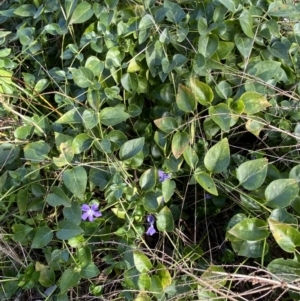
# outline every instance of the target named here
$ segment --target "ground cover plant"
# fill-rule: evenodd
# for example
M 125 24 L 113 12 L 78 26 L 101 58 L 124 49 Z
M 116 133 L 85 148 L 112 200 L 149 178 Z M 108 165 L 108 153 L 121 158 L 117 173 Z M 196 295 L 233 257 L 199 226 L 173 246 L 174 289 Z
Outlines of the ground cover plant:
M 300 300 L 300 234 L 299 229 L 300 205 L 299 191 L 300 167 L 298 144 L 300 137 L 300 53 L 300 4 L 296 1 L 217 0 L 213 1 L 96 0 L 7 0 L 0 3 L 0 296 L 0 300 L 137 300 Z

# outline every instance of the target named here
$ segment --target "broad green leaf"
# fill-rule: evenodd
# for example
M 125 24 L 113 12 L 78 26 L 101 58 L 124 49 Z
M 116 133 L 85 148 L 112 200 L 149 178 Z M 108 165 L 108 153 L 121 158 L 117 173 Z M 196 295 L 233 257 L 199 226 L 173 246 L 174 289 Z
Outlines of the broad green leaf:
M 238 33 L 237 33 L 234 38 L 234 41 L 236 46 L 244 58 L 248 58 L 250 56 L 253 46 L 254 40 L 242 34 Z
M 247 130 L 248 131 L 258 137 L 259 137 L 260 132 L 264 129 L 265 123 L 263 119 L 257 118 L 254 116 L 253 118 L 249 118 L 246 123 L 245 126 Z
M 75 9 L 76 10 L 74 10 L 69 23 L 70 25 L 73 24 L 83 23 L 90 19 L 93 16 L 94 12 L 92 6 L 88 2 L 84 1 L 77 5 Z
M 91 129 L 97 125 L 98 123 L 98 116 L 96 112 L 92 109 L 87 109 L 83 112 L 82 116 L 82 120 L 84 125 L 86 129 Z
M 44 141 L 40 140 L 40 141 L 29 143 L 24 147 L 24 156 L 26 160 L 37 161 L 42 161 L 46 159 L 48 154 L 50 150 L 50 146 L 46 143 Z
M 188 88 L 184 86 L 181 84 L 179 84 L 178 89 L 178 93 L 176 97 L 176 102 L 180 110 L 187 113 L 193 112 L 196 108 L 197 104 L 194 93 Z
M 97 112 L 101 111 L 100 110 L 101 103 L 101 99 L 100 94 L 98 90 L 93 90 L 89 89 L 87 95 L 87 100 L 90 106 Z
M 298 182 L 298 186 L 300 183 L 300 165 L 298 165 L 294 166 L 290 171 L 289 174 L 289 178 L 294 179 Z
M 146 291 L 150 289 L 151 283 L 151 279 L 147 272 L 143 271 L 145 272 L 143 272 L 139 275 L 138 282 L 138 286 L 141 291 Z M 134 300 L 136 301 L 136 299 Z
M 177 4 L 168 0 L 165 0 L 164 3 L 164 7 L 168 9 L 167 13 L 166 14 L 168 20 L 173 23 L 178 24 L 186 15 L 183 9 Z
M 271 207 L 280 208 L 286 207 L 290 205 L 291 202 L 295 199 L 298 194 L 299 190 L 299 188 L 296 180 L 292 179 L 279 179 L 271 182 L 267 187 L 265 191 L 266 205 Z
M 16 9 L 15 9 L 13 13 L 16 15 L 23 17 L 33 17 L 35 15 L 36 11 L 36 7 L 32 4 L 25 4 L 20 6 Z
M 72 142 L 72 149 L 74 153 L 75 154 L 79 154 L 88 150 L 91 146 L 93 142 L 92 138 L 90 138 L 87 134 L 83 133 L 81 133 L 74 138 Z
M 141 176 L 139 180 L 139 184 L 141 188 L 143 191 L 147 191 L 152 190 L 155 186 L 157 181 L 158 175 L 157 169 L 154 167 L 152 167 L 152 168 L 145 171 Z
M 211 117 L 207 117 L 209 118 L 205 118 L 203 125 L 203 127 L 206 137 L 210 140 L 220 131 L 220 127 L 213 121 Z
M 174 221 L 172 213 L 168 207 L 166 206 L 164 206 L 157 215 L 156 225 L 158 230 L 160 231 L 164 231 L 171 232 L 174 230 Z
M 184 151 L 183 154 L 183 156 L 187 164 L 193 169 L 195 169 L 199 160 L 198 156 L 196 152 L 192 147 L 188 145 Z
M 61 240 L 67 240 L 71 238 L 75 237 L 83 233 L 83 229 L 73 222 L 68 220 L 66 220 L 58 223 L 58 230 L 56 233 L 56 237 Z
M 296 247 L 300 246 L 300 233 L 293 227 L 289 225 L 282 223 L 279 222 L 269 218 L 268 220 L 270 229 L 274 238 L 280 247 L 285 251 L 291 253 L 295 251 Z
M 139 153 L 143 149 L 145 141 L 145 138 L 143 137 L 139 138 L 138 138 L 130 140 L 124 143 L 120 149 L 119 154 L 121 160 L 127 160 L 132 158 Z
M 167 288 L 168 286 L 172 284 L 172 277 L 169 271 L 166 266 L 160 263 L 158 264 L 157 264 L 155 268 L 157 272 L 157 274 L 161 281 L 161 286 L 162 284 L 163 289 Z
M 150 191 L 146 193 L 142 200 L 142 203 L 146 211 L 150 212 L 155 213 L 159 206 L 160 206 L 161 200 L 160 202 L 161 197 L 161 193 Z
M 42 248 L 48 245 L 49 241 L 50 243 L 53 237 L 53 231 L 49 228 L 45 226 L 43 227 L 39 227 L 36 232 L 31 246 L 33 248 Z
M 268 251 L 268 246 L 265 242 L 265 240 L 261 240 L 259 241 L 241 241 L 236 243 L 232 243 L 232 246 L 235 252 L 237 252 L 239 256 L 242 256 L 250 258 L 257 258 L 262 257 L 266 255 Z
M 25 140 L 29 138 L 33 135 L 34 131 L 34 127 L 29 125 L 27 126 L 22 126 L 17 128 L 14 132 L 15 139 L 16 138 L 20 140 Z
M 294 226 L 296 226 L 298 225 L 298 221 L 296 217 L 289 213 L 287 211 L 285 208 L 277 208 L 272 211 L 269 217 L 270 219 L 286 224 L 290 224 Z
M 176 183 L 172 180 L 168 179 L 162 182 L 162 192 L 165 204 L 166 203 L 170 200 L 170 199 L 174 193 L 176 187 Z
M 207 169 L 211 172 L 214 173 L 218 173 L 222 172 L 226 170 L 230 162 L 230 151 L 228 142 L 227 138 L 224 138 L 208 150 L 208 151 L 205 156 L 204 160 L 204 164 Z
M 13 224 L 12 226 L 13 234 L 13 238 L 16 242 L 20 242 L 22 245 L 22 242 L 25 238 L 26 239 L 27 234 L 29 234 L 33 229 L 33 228 L 23 224 Z
M 121 83 L 124 89 L 129 92 L 133 94 L 134 93 L 137 91 L 138 85 L 139 84 L 137 75 L 134 73 L 126 73 L 122 76 L 121 81 Z
M 283 43 L 279 41 L 275 41 L 270 47 L 270 44 L 267 48 L 270 53 L 275 57 L 284 60 L 289 60 L 288 48 L 287 48 L 286 44 Z
M 154 120 L 154 124 L 162 131 L 166 133 L 170 133 L 174 131 L 178 128 L 178 123 L 175 118 L 171 117 L 165 117 L 161 118 Z
M 67 19 L 70 17 L 77 5 L 78 1 L 79 0 L 65 0 L 65 12 Z
M 222 98 L 227 100 L 231 95 L 232 97 L 232 90 L 231 86 L 226 82 L 228 81 L 220 81 L 216 86 L 216 91 L 218 95 Z
M 94 72 L 89 69 L 85 67 L 79 67 L 78 69 L 72 68 L 71 70 L 73 77 L 74 81 L 79 87 L 83 88 L 87 88 L 93 85 L 94 83 Z
M 199 80 L 191 78 L 189 83 L 192 91 L 195 95 L 197 101 L 201 104 L 205 106 L 210 105 L 214 98 L 214 95 L 212 89 L 205 83 L 199 81 Z
M 54 271 L 51 267 L 44 265 L 39 262 L 36 262 L 35 265 L 35 270 L 38 272 L 40 272 L 38 281 L 39 281 L 40 284 L 45 287 L 49 287 L 53 285 L 55 281 L 55 275 Z
M 62 178 L 65 186 L 72 192 L 74 196 L 80 199 L 84 199 L 84 194 L 86 189 L 87 181 L 87 174 L 85 169 L 81 166 L 77 166 L 71 169 L 66 169 L 63 173 L 63 174 Z
M 108 126 L 113 126 L 118 124 L 124 121 L 129 118 L 130 118 L 130 115 L 120 108 L 118 107 L 112 108 L 114 107 L 108 107 L 101 110 L 99 114 L 100 123 L 105 125 Z
M 73 222 L 75 224 L 79 226 L 82 220 L 81 217 L 82 213 L 80 204 L 78 203 L 80 202 L 73 201 L 71 204 L 71 206 L 65 206 L 63 209 L 63 214 L 66 220 L 69 220 Z
M 80 272 L 80 276 L 85 279 L 88 279 L 96 277 L 100 272 L 96 265 L 92 262 L 91 262 L 86 265 L 82 267 L 81 268 Z
M 176 132 L 172 139 L 172 147 L 171 145 L 173 156 L 177 159 L 181 156 L 186 148 L 189 144 L 189 135 L 185 132 L 178 132 L 180 131 Z
M 280 69 L 281 63 L 276 61 L 267 60 L 265 61 L 261 61 L 254 65 L 253 70 L 255 72 L 254 75 L 258 77 L 264 81 L 267 81 L 271 79 L 276 75 L 277 75 Z
M 245 93 L 241 95 L 240 100 L 242 100 L 244 103 L 245 107 L 244 112 L 248 114 L 254 114 L 262 111 L 271 105 L 266 99 L 265 97 L 264 97 L 260 94 L 256 92 L 248 91 L 250 92 L 245 92 Z
M 38 93 L 43 92 L 41 91 L 45 90 L 49 83 L 48 79 L 40 79 L 36 84 L 34 88 L 35 92 Z
M 219 40 L 217 36 L 218 35 L 212 34 L 206 34 L 208 35 L 204 35 L 200 36 L 198 43 L 198 52 L 204 56 L 205 58 L 209 58 L 210 57 L 217 51 L 218 47 Z
M 235 13 L 238 6 L 240 2 L 241 1 L 235 0 L 219 0 L 219 3 L 223 4 L 230 12 Z
M 241 221 L 233 227 L 228 231 L 230 234 L 236 237 L 241 240 L 252 241 L 257 241 L 262 240 L 268 237 L 269 233 L 266 222 L 260 219 L 256 218 L 246 218 Z
M 218 194 L 218 192 L 215 184 L 213 180 L 207 173 L 203 172 L 196 172 L 195 174 L 195 178 L 198 183 L 203 187 L 203 189 L 212 194 L 217 196 Z
M 66 292 L 71 288 L 78 285 L 80 279 L 80 275 L 79 272 L 76 271 L 72 268 L 70 267 L 64 271 L 62 275 L 59 284 L 61 294 L 62 293 Z
M 295 281 L 300 278 L 300 263 L 292 259 L 288 259 L 278 258 L 270 262 L 267 268 L 270 273 L 275 276 L 278 277 L 284 281 L 290 282 Z
M 258 159 L 245 162 L 240 165 L 237 170 L 237 177 L 240 183 L 245 189 L 250 190 L 254 190 L 258 188 L 264 183 L 267 174 L 268 164 L 268 160 L 265 158 L 261 158 L 263 159 Z
M 64 205 L 62 206 L 70 207 L 71 205 L 71 201 L 60 187 L 54 186 L 51 191 L 51 193 L 47 195 L 46 200 L 47 203 L 51 206 L 59 206 Z
M 85 109 L 81 107 L 79 108 L 74 108 L 70 110 L 67 112 L 57 120 L 54 122 L 58 123 L 63 124 L 82 123 L 82 115 L 85 110 Z
M 144 271 L 150 271 L 151 267 L 152 269 L 152 264 L 148 257 L 143 253 L 140 251 L 137 250 L 133 251 L 133 258 L 134 264 L 137 270 L 142 273 Z
M 239 17 L 239 20 L 241 27 L 243 31 L 248 37 L 252 38 L 254 37 L 253 30 L 253 19 L 251 13 L 246 9 L 245 8 Z
M 212 119 L 223 131 L 227 132 L 230 130 L 231 120 L 231 111 L 226 104 L 222 103 L 219 104 L 215 106 L 210 106 L 209 109 L 209 114 Z
M 93 72 L 94 76 L 101 76 L 102 72 L 104 69 L 104 63 L 101 61 L 95 56 L 91 56 L 86 60 L 85 67 L 87 68 Z
M 89 172 L 89 177 L 90 185 L 97 186 L 98 186 L 99 190 L 102 191 L 103 191 L 109 182 L 111 178 L 111 174 L 105 170 L 101 169 L 102 168 L 97 169 L 95 168 L 91 168 Z

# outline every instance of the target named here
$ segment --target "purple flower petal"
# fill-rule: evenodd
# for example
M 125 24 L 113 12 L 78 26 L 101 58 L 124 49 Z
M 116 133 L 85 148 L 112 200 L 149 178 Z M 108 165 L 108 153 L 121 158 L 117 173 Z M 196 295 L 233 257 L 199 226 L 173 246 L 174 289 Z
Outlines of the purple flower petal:
M 93 204 L 92 203 L 91 208 L 93 211 L 97 211 L 99 206 L 98 204 Z
M 154 224 L 155 220 L 154 216 L 151 214 L 147 216 L 147 217 L 148 224 L 149 222 L 152 226 Z
M 146 234 L 151 236 L 155 234 L 157 232 L 152 224 L 151 224 L 146 233 Z
M 88 212 L 84 212 L 86 213 L 83 213 L 81 217 L 83 219 L 81 220 L 86 220 L 90 215 L 90 213 Z
M 94 218 L 92 214 L 91 213 L 88 217 L 88 218 L 90 222 L 94 221 Z
M 87 211 L 90 210 L 90 206 L 86 204 L 84 204 L 81 206 L 81 210 L 83 211 Z
M 172 178 L 171 177 L 171 175 L 162 171 L 163 170 L 158 170 L 159 182 L 163 182 L 164 180 Z
M 101 217 L 102 215 L 102 213 L 98 211 L 94 211 L 93 214 L 93 216 L 97 217 Z

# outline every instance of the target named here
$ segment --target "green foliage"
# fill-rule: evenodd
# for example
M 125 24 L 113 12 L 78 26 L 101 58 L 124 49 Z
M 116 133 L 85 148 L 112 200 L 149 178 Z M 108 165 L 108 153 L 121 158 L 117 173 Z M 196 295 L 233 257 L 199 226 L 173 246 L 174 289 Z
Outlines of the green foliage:
M 94 298 L 119 300 L 195 300 L 236 298 L 237 291 L 243 297 L 244 286 L 232 283 L 244 274 L 249 286 L 258 281 L 271 287 L 265 300 L 285 298 L 300 300 L 298 287 L 293 282 L 300 276 L 299 191 L 300 170 L 298 148 L 300 132 L 299 80 L 300 6 L 296 1 L 239 1 L 235 0 L 203 1 L 134 1 L 112 0 L 97 1 L 71 0 L 7 0 L 0 7 L 0 175 L 1 279 L 0 300 L 33 297 L 67 301 L 76 292 L 78 300 L 88 295 Z M 274 277 L 266 282 L 243 270 L 242 264 L 246 262 L 248 267 L 260 261 L 260 274 L 265 267 Z M 214 253 L 215 246 L 222 246 L 219 253 Z M 256 291 L 248 299 L 258 299 Z M 147 234 L 149 228 L 156 232 L 151 236 Z

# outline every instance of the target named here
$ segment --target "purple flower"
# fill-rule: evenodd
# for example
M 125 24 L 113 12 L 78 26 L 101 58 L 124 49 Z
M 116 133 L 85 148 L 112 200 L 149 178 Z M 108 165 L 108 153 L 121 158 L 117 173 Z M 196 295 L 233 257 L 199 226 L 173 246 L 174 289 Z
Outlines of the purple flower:
M 82 220 L 87 220 L 88 218 L 90 222 L 94 221 L 95 217 L 101 217 L 102 215 L 103 214 L 99 211 L 98 210 L 98 204 L 93 204 L 90 206 L 86 204 L 83 204 L 81 208 L 82 211 L 84 212 L 81 217 L 82 217 Z
M 209 193 L 205 193 L 205 199 L 211 199 L 212 197 Z
M 155 234 L 157 232 L 154 227 L 155 219 L 153 215 L 151 214 L 147 216 L 147 220 L 149 224 L 149 226 L 146 232 L 146 234 L 151 236 Z
M 167 173 L 163 172 L 165 171 L 159 170 L 158 169 L 159 182 L 162 182 L 166 180 L 171 178 L 171 175 Z

